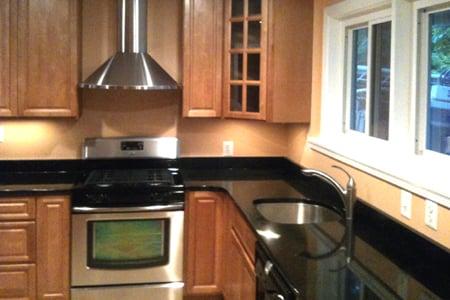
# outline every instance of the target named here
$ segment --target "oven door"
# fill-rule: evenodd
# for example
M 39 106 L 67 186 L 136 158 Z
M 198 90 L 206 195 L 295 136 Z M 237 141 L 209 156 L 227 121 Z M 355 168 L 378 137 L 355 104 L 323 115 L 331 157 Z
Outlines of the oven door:
M 108 209 L 101 210 L 102 213 L 94 212 L 72 214 L 72 287 L 125 284 L 182 282 L 183 247 L 184 211 L 150 211 L 138 212 L 134 211 L 126 212 L 127 208 L 123 208 L 124 211 L 107 213 Z

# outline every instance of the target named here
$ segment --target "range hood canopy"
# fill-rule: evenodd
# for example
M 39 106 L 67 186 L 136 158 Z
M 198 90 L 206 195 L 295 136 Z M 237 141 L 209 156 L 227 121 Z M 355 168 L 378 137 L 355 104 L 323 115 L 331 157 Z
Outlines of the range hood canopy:
M 174 90 L 179 88 L 178 84 L 147 52 L 147 0 L 118 0 L 118 52 L 101 66 L 80 85 L 81 88 L 98 89 L 124 89 L 147 90 Z

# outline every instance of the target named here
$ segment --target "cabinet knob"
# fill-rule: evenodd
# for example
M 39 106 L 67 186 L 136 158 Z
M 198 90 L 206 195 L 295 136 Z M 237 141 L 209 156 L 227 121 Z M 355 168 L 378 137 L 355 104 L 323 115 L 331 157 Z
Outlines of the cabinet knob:
M 270 293 L 270 299 L 275 300 L 285 300 L 285 297 L 282 295 L 278 293 Z
M 266 261 L 264 268 L 264 271 L 266 275 L 269 275 L 270 272 L 273 267 L 273 263 L 270 261 Z

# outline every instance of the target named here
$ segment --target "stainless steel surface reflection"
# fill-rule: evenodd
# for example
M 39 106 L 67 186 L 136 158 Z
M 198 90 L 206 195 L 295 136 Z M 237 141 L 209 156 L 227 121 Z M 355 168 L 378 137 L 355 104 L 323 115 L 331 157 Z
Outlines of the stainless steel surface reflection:
M 255 203 L 258 212 L 266 219 L 271 222 L 285 224 L 304 224 L 330 222 L 342 220 L 342 218 L 338 213 L 326 207 L 319 205 L 299 201 L 297 202 L 292 201 L 288 202 L 265 202 Z
M 141 299 L 164 300 L 181 300 L 183 297 L 183 282 L 172 282 L 174 283 L 163 284 L 133 285 L 106 287 L 96 287 L 76 288 L 71 290 L 71 300 L 90 300 L 94 299 L 99 300 L 136 300 Z
M 72 215 L 72 266 L 71 270 L 72 274 L 72 288 L 80 287 L 95 286 L 103 286 L 135 284 L 182 282 L 183 278 L 182 270 L 183 266 L 183 246 L 184 224 L 184 211 L 159 211 L 161 212 L 111 213 L 80 213 Z M 167 264 L 153 267 L 108 269 L 102 268 L 90 267 L 88 263 L 88 245 L 90 242 L 88 235 L 88 223 L 93 221 L 102 222 L 100 221 L 143 220 L 154 220 L 160 220 L 169 219 L 170 223 L 168 235 L 169 241 L 169 260 Z

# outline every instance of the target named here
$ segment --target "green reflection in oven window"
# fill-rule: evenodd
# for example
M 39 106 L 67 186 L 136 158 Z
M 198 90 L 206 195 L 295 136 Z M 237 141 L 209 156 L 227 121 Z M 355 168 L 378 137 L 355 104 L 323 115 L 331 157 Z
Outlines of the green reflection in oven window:
M 102 221 L 94 223 L 93 231 L 93 258 L 97 260 L 112 261 L 142 260 L 160 257 L 164 255 L 164 224 L 162 220 L 129 220 L 125 221 Z

